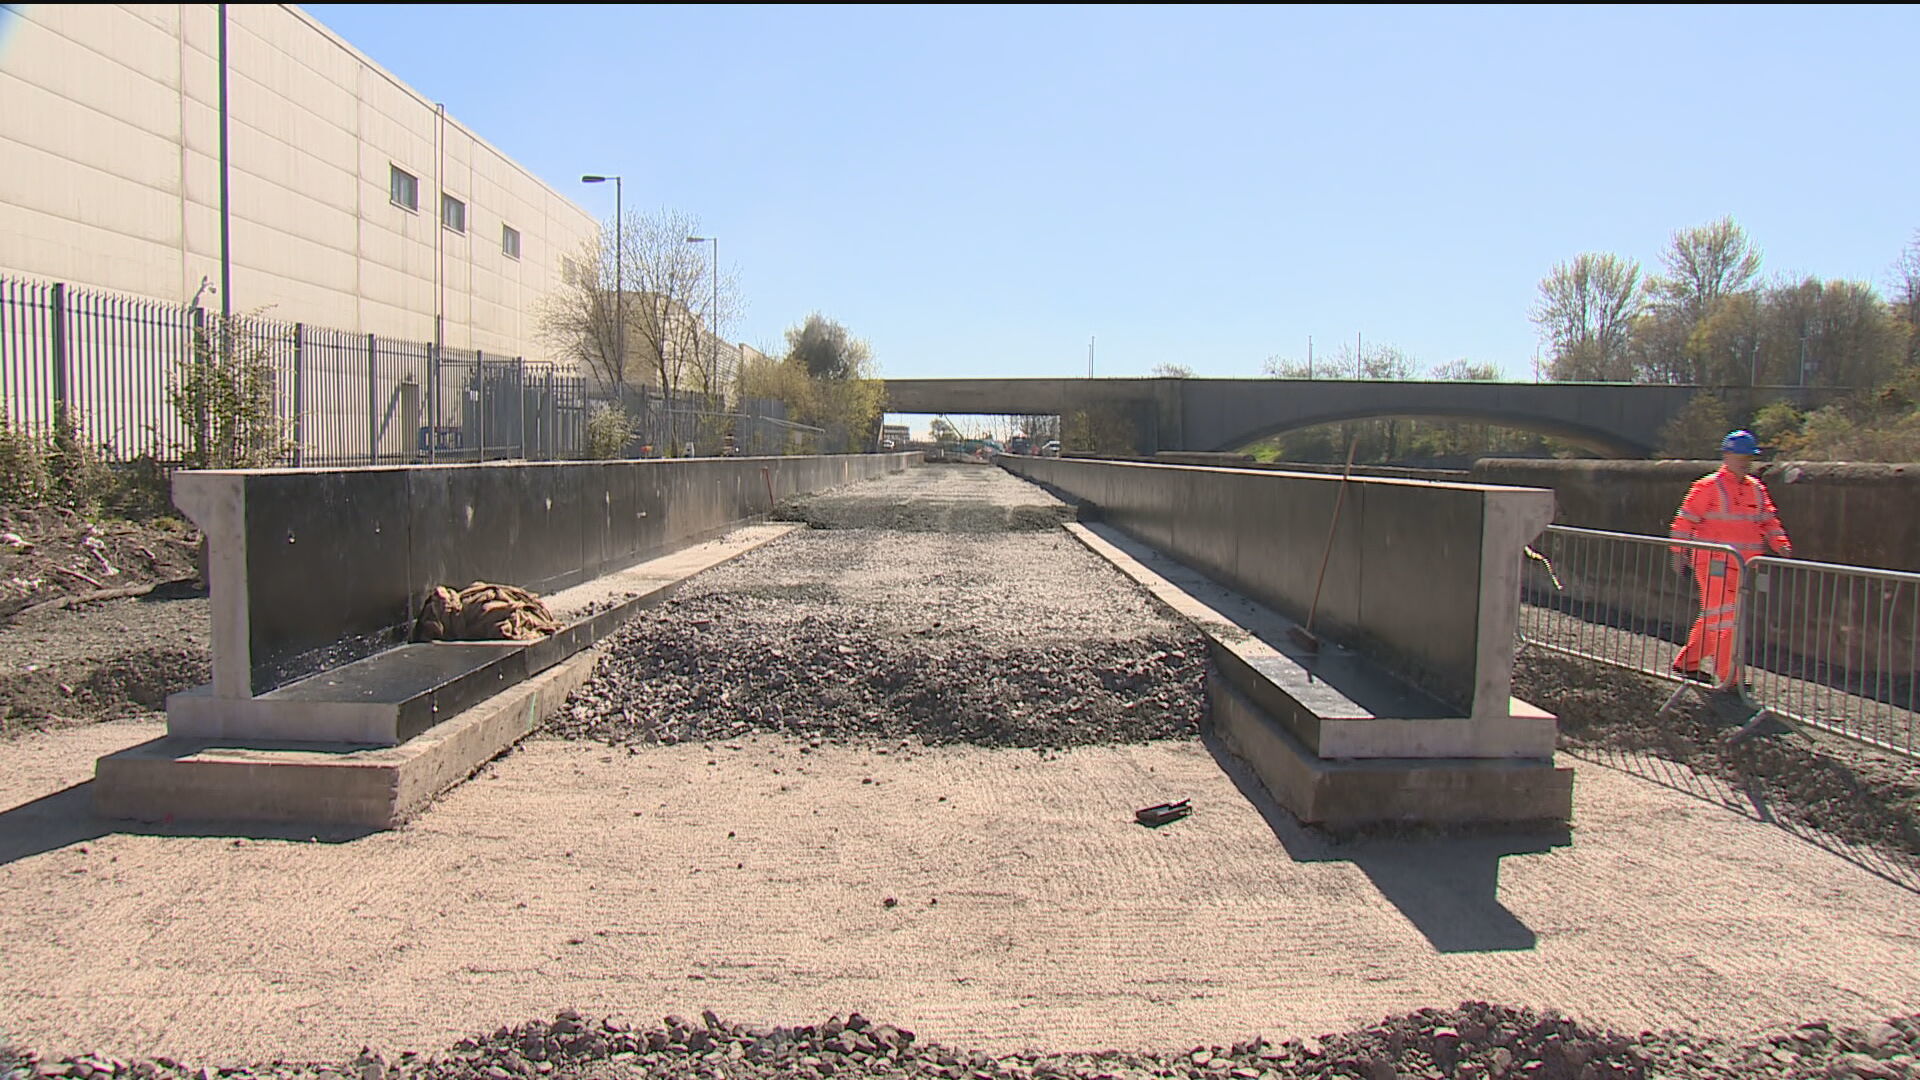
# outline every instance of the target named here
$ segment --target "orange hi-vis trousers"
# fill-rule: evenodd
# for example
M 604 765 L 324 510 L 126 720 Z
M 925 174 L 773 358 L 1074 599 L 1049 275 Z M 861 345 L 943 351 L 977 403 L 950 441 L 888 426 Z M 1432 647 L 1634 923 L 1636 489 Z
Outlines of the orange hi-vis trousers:
M 1739 672 L 1733 653 L 1741 568 L 1734 556 L 1721 552 L 1694 550 L 1689 557 L 1700 599 L 1700 611 L 1685 646 L 1672 665 L 1677 669 L 1689 670 L 1705 668 L 1708 659 L 1720 684 L 1737 682 Z

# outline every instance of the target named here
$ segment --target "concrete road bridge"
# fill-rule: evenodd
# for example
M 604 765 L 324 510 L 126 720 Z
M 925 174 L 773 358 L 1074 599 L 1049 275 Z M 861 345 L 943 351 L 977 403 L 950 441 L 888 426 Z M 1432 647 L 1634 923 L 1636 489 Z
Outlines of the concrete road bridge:
M 1700 391 L 1717 393 L 1736 416 L 1783 397 L 1803 407 L 1821 404 L 1834 392 L 1792 387 L 1712 387 L 1602 383 L 1512 383 L 1428 381 L 1164 378 L 1068 379 L 1018 378 L 1014 379 L 887 379 L 887 411 L 901 413 L 1065 415 L 1085 411 L 1118 412 L 1132 424 L 1137 451 L 1231 451 L 1265 437 L 1325 423 L 1384 417 L 1425 417 L 1493 423 L 1571 441 L 1609 458 L 1649 457 L 1667 423 Z

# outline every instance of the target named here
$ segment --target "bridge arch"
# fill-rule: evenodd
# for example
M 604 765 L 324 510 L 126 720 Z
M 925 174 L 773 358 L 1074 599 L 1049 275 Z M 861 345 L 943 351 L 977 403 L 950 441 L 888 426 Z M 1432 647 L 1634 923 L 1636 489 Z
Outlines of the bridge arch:
M 1562 440 L 1605 458 L 1643 458 L 1653 449 L 1610 430 L 1532 413 L 1498 409 L 1477 409 L 1459 406 L 1429 407 L 1414 402 L 1401 404 L 1324 410 L 1281 418 L 1247 431 L 1222 435 L 1204 431 L 1188 431 L 1188 442 L 1218 442 L 1200 449 L 1215 452 L 1232 452 L 1258 441 L 1327 424 L 1369 420 L 1412 419 L 1482 423 Z

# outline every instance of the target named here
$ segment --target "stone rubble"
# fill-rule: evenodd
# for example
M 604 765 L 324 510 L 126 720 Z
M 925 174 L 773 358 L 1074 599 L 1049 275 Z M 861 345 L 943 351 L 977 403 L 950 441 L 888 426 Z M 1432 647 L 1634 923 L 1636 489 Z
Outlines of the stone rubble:
M 653 1027 L 563 1010 L 550 1021 L 535 1020 L 460 1040 L 443 1053 L 388 1055 L 366 1047 L 350 1061 L 201 1066 L 165 1058 L 129 1060 L 98 1053 L 56 1058 L 0 1047 L 0 1080 L 535 1080 L 545 1077 L 583 1078 L 665 1077 L 704 1080 L 923 1078 L 930 1080 L 1472 1080 L 1595 1080 L 1667 1077 L 1688 1080 L 1857 1078 L 1861 1080 L 1903 1080 L 1920 1074 L 1920 1014 L 1896 1017 L 1861 1030 L 1814 1022 L 1739 1044 L 1670 1030 L 1630 1035 L 1581 1023 L 1553 1013 L 1466 1001 L 1451 1009 L 1422 1009 L 1347 1032 L 1273 1043 L 1257 1035 L 1229 1045 L 1152 1052 L 1027 1050 L 989 1054 L 922 1040 L 912 1030 L 852 1013 L 805 1026 L 754 1025 L 725 1021 L 709 1009 L 696 1020 L 671 1015 Z

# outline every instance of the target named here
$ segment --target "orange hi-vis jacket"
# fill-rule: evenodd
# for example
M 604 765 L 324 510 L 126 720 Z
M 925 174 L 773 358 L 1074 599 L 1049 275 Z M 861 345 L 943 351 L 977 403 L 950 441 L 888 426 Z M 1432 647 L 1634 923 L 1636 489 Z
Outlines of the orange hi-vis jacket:
M 1737 475 L 1724 468 L 1695 481 L 1680 505 L 1670 529 L 1671 539 L 1726 544 L 1740 553 L 1742 563 L 1769 552 L 1790 556 L 1793 549 L 1764 484 L 1755 477 Z

